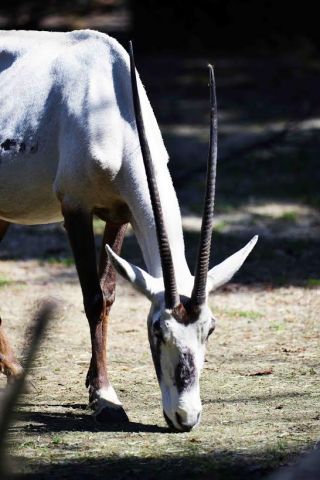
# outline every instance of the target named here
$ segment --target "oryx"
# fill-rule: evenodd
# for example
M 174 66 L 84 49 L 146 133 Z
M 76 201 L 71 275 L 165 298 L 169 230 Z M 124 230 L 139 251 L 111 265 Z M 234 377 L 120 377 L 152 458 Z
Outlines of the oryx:
M 240 267 L 256 243 L 256 236 L 242 249 L 208 272 L 213 210 L 216 163 L 217 125 L 213 72 L 210 67 L 211 119 L 207 189 L 195 277 L 191 275 L 185 257 L 180 210 L 167 166 L 168 158 L 156 120 L 141 82 L 137 77 L 131 53 L 131 76 L 129 56 L 116 40 L 104 34 L 86 30 L 67 33 L 33 32 L 0 32 L 0 239 L 10 223 L 31 224 L 48 223 L 63 220 L 72 248 L 82 290 L 85 310 L 90 326 L 92 353 L 86 384 L 89 389 L 89 398 L 98 421 L 127 420 L 126 415 L 118 398 L 108 379 L 105 345 L 109 312 L 115 298 L 115 269 L 152 301 L 147 323 L 150 345 L 162 396 L 164 414 L 168 424 L 178 430 L 187 431 L 199 423 L 201 411 L 199 380 L 207 340 L 216 323 L 207 303 L 208 293 L 228 281 Z M 127 225 L 130 221 L 143 254 L 147 272 L 118 257 Z M 96 264 L 92 221 L 94 214 L 106 222 L 103 240 L 108 252 L 103 247 L 98 270 Z M 12 354 L 4 369 L 7 375 L 14 374 L 17 363 Z M 4 350 L 11 352 L 6 341 Z M 0 327 L 0 348 L 3 334 Z M 0 352 L 5 359 L 6 351 Z

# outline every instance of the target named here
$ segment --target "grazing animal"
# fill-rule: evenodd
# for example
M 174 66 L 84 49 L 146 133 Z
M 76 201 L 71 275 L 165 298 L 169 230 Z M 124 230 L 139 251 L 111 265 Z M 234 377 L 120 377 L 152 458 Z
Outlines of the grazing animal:
M 208 272 L 214 197 L 217 134 L 215 97 L 212 68 L 210 72 L 211 96 L 211 133 L 208 167 L 208 182 L 197 265 L 194 278 L 190 272 L 186 260 L 179 207 L 167 165 L 168 158 L 156 120 L 141 82 L 136 73 L 131 52 L 131 68 L 128 54 L 113 38 L 97 32 L 86 30 L 66 33 L 32 32 L 1 32 L 0 38 L 0 232 L 2 237 L 10 223 L 29 224 L 49 223 L 63 220 L 71 245 L 82 290 L 85 312 L 89 322 L 92 347 L 92 357 L 86 381 L 90 401 L 99 422 L 127 420 L 127 416 L 108 378 L 106 351 L 106 339 L 109 313 L 115 298 L 115 270 L 151 300 L 151 308 L 148 318 L 148 333 L 155 369 L 161 389 L 164 415 L 169 426 L 181 431 L 188 431 L 199 423 L 201 412 L 199 378 L 204 359 L 206 342 L 216 323 L 207 303 L 208 293 L 228 281 L 240 267 L 256 243 L 256 236 L 242 249 Z M 143 254 L 147 272 L 127 262 L 119 256 L 126 226 L 130 221 Z M 94 214 L 106 222 L 103 243 L 107 245 L 107 252 L 102 248 L 98 270 L 96 264 L 92 220 Z

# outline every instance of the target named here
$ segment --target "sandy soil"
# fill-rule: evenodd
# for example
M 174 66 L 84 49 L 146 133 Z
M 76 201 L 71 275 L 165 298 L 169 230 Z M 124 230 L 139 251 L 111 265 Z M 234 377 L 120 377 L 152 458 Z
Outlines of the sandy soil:
M 95 426 L 87 408 L 87 396 L 84 385 L 90 350 L 88 328 L 74 266 L 67 266 L 61 260 L 1 260 L 1 276 L 8 282 L 0 288 L 1 315 L 19 352 L 23 344 L 23 335 L 33 310 L 41 298 L 49 296 L 56 298 L 60 306 L 59 315 L 51 325 L 32 372 L 30 392 L 21 399 L 17 420 L 10 433 L 11 452 L 16 458 L 13 467 L 15 471 L 47 478 L 74 478 L 74 471 L 78 475 L 98 477 L 102 471 L 114 478 L 146 478 L 210 478 L 207 474 L 215 472 L 219 478 L 229 478 L 232 473 L 238 478 L 258 478 L 278 464 L 287 461 L 296 453 L 314 445 L 320 433 L 319 402 L 319 334 L 318 313 L 320 306 L 320 291 L 318 287 L 301 287 L 243 286 L 233 283 L 210 298 L 210 303 L 219 320 L 216 332 L 211 338 L 201 383 L 204 408 L 201 428 L 189 434 L 170 434 L 161 415 L 160 393 L 150 357 L 145 321 L 149 303 L 120 280 L 110 327 L 110 373 L 113 384 L 121 398 L 131 421 L 129 425 L 112 426 L 104 431 Z M 44 228 L 30 238 L 35 242 L 48 234 Z M 21 234 L 21 229 L 17 227 L 5 244 L 14 244 L 15 235 Z M 49 230 L 50 235 L 62 239 L 58 228 Z M 26 236 L 21 238 L 26 248 Z

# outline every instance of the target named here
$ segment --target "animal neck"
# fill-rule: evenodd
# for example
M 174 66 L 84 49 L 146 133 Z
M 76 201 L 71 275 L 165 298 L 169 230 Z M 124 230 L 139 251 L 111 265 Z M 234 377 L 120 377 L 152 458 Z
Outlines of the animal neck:
M 166 229 L 169 240 L 173 261 L 178 288 L 180 293 L 184 293 L 186 285 L 192 278 L 185 257 L 185 248 L 183 236 L 181 216 L 177 198 L 167 166 L 166 160 L 162 158 L 156 164 L 155 168 L 158 186 Z M 132 218 L 131 222 L 141 249 L 148 272 L 155 277 L 162 277 L 162 270 L 153 212 L 146 180 L 139 181 L 139 195 L 132 195 L 128 205 L 136 204 L 131 210 L 132 214 Z M 142 178 L 146 178 L 142 167 Z M 143 161 L 139 159 L 139 164 Z
M 120 192 L 131 212 L 131 222 L 143 255 L 148 272 L 155 277 L 162 277 L 162 270 L 154 218 L 147 181 L 145 167 L 143 161 L 135 123 L 135 116 L 132 104 L 126 126 L 126 147 L 124 151 L 122 168 L 116 180 Z M 181 292 L 180 286 L 185 286 L 192 278 L 185 257 L 185 251 L 180 210 L 175 192 L 167 165 L 168 157 L 158 125 L 145 91 L 138 77 L 139 95 L 143 113 L 145 128 L 159 191 L 164 220 L 171 249 L 178 288 Z M 128 89 L 128 102 L 131 104 L 132 92 L 131 85 Z

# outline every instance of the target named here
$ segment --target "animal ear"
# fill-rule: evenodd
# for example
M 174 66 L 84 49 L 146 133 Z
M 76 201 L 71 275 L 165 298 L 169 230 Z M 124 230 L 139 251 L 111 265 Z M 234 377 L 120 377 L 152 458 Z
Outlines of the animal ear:
M 259 237 L 256 235 L 249 241 L 247 245 L 225 260 L 216 266 L 211 269 L 208 273 L 208 290 L 209 292 L 214 290 L 228 282 L 233 276 L 240 268 L 255 245 Z
M 113 252 L 113 251 L 109 245 L 106 245 L 106 249 L 109 259 L 117 272 L 125 279 L 131 283 L 136 289 L 145 295 L 148 299 L 152 300 L 158 291 L 158 280 L 140 268 L 130 263 Z

